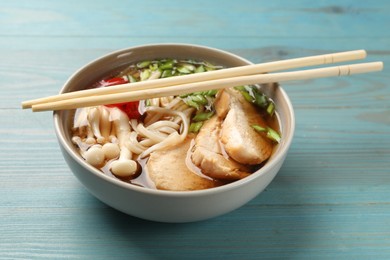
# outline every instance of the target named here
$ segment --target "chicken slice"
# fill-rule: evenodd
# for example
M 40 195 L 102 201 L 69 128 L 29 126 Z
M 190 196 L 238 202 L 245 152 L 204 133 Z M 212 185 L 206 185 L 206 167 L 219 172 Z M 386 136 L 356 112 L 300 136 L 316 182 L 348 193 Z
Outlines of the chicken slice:
M 195 139 L 195 143 L 192 149 L 192 153 L 191 158 L 193 163 L 200 168 L 201 172 L 209 177 L 221 180 L 235 180 L 243 178 L 250 174 L 250 170 L 249 168 L 238 163 L 224 155 L 219 140 L 221 122 L 217 116 L 215 116 L 205 122 L 200 131 Z
M 150 179 L 155 185 L 157 189 L 178 191 L 197 190 L 210 188 L 216 186 L 214 181 L 200 176 L 192 172 L 186 165 L 186 160 L 187 152 L 190 148 L 191 139 L 187 139 L 182 143 L 169 149 L 152 152 L 146 165 L 146 169 Z
M 221 140 L 228 155 L 238 162 L 244 164 L 254 165 L 259 164 L 268 159 L 272 152 L 273 146 L 270 140 L 264 135 L 257 132 L 253 129 L 252 125 L 259 125 L 266 128 L 266 124 L 259 113 L 254 106 L 245 100 L 240 92 L 232 88 L 222 92 L 216 102 L 217 115 L 224 118 L 221 130 Z M 229 109 L 225 108 L 229 105 Z

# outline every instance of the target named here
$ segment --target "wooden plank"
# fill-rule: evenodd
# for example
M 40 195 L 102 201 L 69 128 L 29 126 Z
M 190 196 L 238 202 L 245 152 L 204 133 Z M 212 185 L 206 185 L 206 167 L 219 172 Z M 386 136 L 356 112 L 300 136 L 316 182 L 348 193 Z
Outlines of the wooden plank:
M 12 258 L 20 257 L 37 258 L 114 258 L 118 257 L 156 259 L 154 258 L 194 259 L 206 256 L 211 259 L 225 258 L 230 259 L 256 259 L 260 256 L 264 258 L 341 258 L 350 257 L 355 259 L 384 258 L 390 253 L 390 229 L 388 223 L 389 214 L 383 214 L 383 205 L 312 205 L 303 207 L 258 205 L 254 201 L 248 207 L 217 219 L 203 222 L 179 225 L 148 222 L 133 218 L 105 207 L 87 208 L 53 208 L 17 209 L 10 212 L 0 208 L 0 216 L 7 219 L 3 222 L 0 255 Z M 244 223 L 237 223 L 237 219 L 245 219 Z M 17 238 L 18 244 L 14 245 Z
M 266 37 L 278 37 L 291 36 L 291 30 L 295 31 L 293 37 L 322 37 L 326 35 L 334 37 L 359 37 L 363 34 L 367 37 L 389 36 L 389 32 L 381 27 L 373 27 L 372 24 L 390 24 L 388 13 L 390 8 L 385 0 L 372 2 L 353 1 L 349 0 L 339 1 L 334 0 L 323 3 L 308 1 L 300 1 L 296 3 L 290 3 L 287 8 L 284 1 L 274 1 L 270 3 L 249 0 L 239 1 L 219 1 L 212 3 L 206 0 L 178 2 L 165 0 L 158 3 L 154 3 L 143 1 L 115 1 L 97 4 L 93 1 L 69 1 L 49 3 L 45 1 L 34 1 L 34 4 L 27 0 L 22 1 L 2 3 L 2 13 L 6 20 L 0 28 L 0 35 L 17 36 L 31 35 L 38 36 L 45 35 L 56 36 L 109 36 L 136 37 L 164 36 L 221 37 L 233 35 L 238 38 L 259 35 Z

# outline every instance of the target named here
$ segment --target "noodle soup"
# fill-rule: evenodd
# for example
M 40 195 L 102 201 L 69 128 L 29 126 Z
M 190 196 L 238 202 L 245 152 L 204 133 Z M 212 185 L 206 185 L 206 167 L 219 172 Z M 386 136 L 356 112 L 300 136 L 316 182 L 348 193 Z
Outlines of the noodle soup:
M 278 119 L 274 102 L 262 93 L 258 86 L 239 86 L 219 91 L 215 90 L 138 101 L 77 109 L 74 114 L 72 129 L 72 141 L 76 146 L 80 154 L 88 163 L 101 170 L 102 173 L 132 184 L 148 188 L 167 190 L 197 190 L 215 187 L 244 178 L 261 168 L 270 157 L 281 139 Z M 204 61 L 165 59 L 160 60 L 142 61 L 128 66 L 122 70 L 95 83 L 90 87 L 108 87 L 121 84 L 210 71 L 223 68 Z

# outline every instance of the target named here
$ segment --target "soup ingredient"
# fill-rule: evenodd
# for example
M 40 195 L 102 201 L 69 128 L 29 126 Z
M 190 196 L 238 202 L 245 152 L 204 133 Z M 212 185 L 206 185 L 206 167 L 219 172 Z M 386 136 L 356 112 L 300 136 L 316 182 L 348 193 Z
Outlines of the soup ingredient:
M 259 113 L 253 105 L 245 101 L 244 97 L 236 90 L 232 89 L 227 89 L 222 92 L 224 103 L 220 105 L 229 105 L 229 111 L 225 107 L 220 109 L 227 112 L 222 125 L 221 134 L 221 140 L 228 155 L 238 162 L 244 164 L 248 164 L 252 165 L 259 164 L 268 159 L 272 152 L 273 146 L 272 142 L 262 134 L 258 134 L 251 126 L 256 125 L 267 127 L 265 122 Z M 220 106 L 217 100 L 216 109 L 218 110 Z M 223 114 L 221 111 L 219 114 Z
M 137 119 L 140 117 L 139 106 L 139 101 L 136 101 L 132 102 L 128 102 L 122 103 L 105 105 L 108 107 L 117 107 L 127 114 L 127 116 L 131 119 Z M 108 79 L 102 80 L 99 83 L 99 87 L 106 87 L 123 84 L 131 82 L 127 79 L 126 75 L 122 77 L 116 77 Z
M 197 122 L 193 122 L 191 123 L 189 128 L 189 132 L 194 133 L 198 133 L 202 126 L 203 126 L 203 122 L 201 121 Z
M 269 115 L 273 115 L 275 108 L 275 106 L 272 100 L 271 100 L 255 86 L 251 86 L 245 85 L 247 86 L 243 86 L 235 87 L 236 90 L 240 91 L 240 92 L 245 99 L 247 101 L 255 105 L 260 108 L 265 109 Z
M 100 124 L 99 129 L 100 127 L 101 134 L 104 138 L 105 141 L 109 141 L 110 140 L 111 126 L 112 125 L 109 118 L 110 117 L 110 113 L 109 112 L 105 107 L 106 106 L 99 106 L 100 114 Z
M 110 165 L 112 173 L 118 176 L 123 177 L 128 177 L 135 174 L 137 169 L 137 164 L 132 158 L 132 153 L 127 147 L 127 141 L 129 138 L 130 132 L 129 119 L 125 113 L 121 112 L 118 108 L 114 108 L 112 112 L 114 120 L 113 121 L 116 131 L 116 135 L 119 141 L 120 153 L 119 158 L 111 163 Z
M 151 154 L 146 166 L 148 175 L 155 185 L 157 189 L 170 190 L 177 191 L 196 190 L 210 188 L 215 186 L 215 181 L 199 176 L 190 170 L 186 165 L 186 160 L 187 152 L 190 147 L 191 139 L 187 138 L 185 141 L 178 145 L 165 150 L 156 151 Z
M 276 131 L 269 127 L 262 127 L 258 125 L 252 125 L 253 128 L 258 132 L 262 133 L 266 133 L 266 136 L 270 139 L 278 143 L 280 142 L 281 138 L 279 134 Z
M 183 95 L 180 96 L 186 104 L 195 108 L 198 110 L 205 106 L 208 106 L 210 110 L 210 108 L 218 91 L 219 90 L 210 90 L 206 91 L 202 91 Z
M 102 151 L 102 146 L 98 144 L 92 146 L 85 152 L 84 156 L 86 161 L 90 164 L 96 167 L 102 166 L 104 164 L 105 158 L 105 154 L 103 150 Z
M 128 83 L 129 81 L 124 77 L 115 77 L 113 78 L 102 80 L 99 82 L 99 85 L 103 87 L 116 85 Z
M 114 104 L 106 105 L 108 107 L 116 107 L 126 113 L 130 120 L 131 119 L 139 119 L 139 118 L 141 115 L 139 111 L 139 101 L 132 101 L 134 102 L 130 102 Z
M 196 133 L 198 133 L 202 126 L 203 126 L 203 122 L 209 119 L 213 116 L 215 112 L 214 111 L 211 111 L 207 112 L 202 112 L 196 113 L 194 117 L 192 119 L 193 122 L 191 123 L 189 128 L 189 132 Z
M 85 142 L 90 145 L 94 144 L 96 143 L 96 139 L 94 138 L 94 134 L 92 128 L 90 124 L 86 125 L 88 126 L 85 126 L 87 134 L 87 138 Z
M 214 114 L 214 112 L 212 111 L 208 112 L 205 112 L 196 114 L 192 119 L 193 121 L 197 122 L 201 121 L 205 121 L 211 118 Z
M 275 113 L 274 103 L 264 95 L 254 86 L 243 86 L 225 90 L 202 91 L 179 96 L 174 96 L 79 109 L 75 113 L 72 141 L 79 147 L 81 156 L 89 163 L 109 175 L 113 175 L 124 181 L 151 188 L 171 190 L 194 190 L 214 187 L 246 177 L 258 169 L 265 160 L 269 157 L 278 137 L 278 133 L 271 128 L 274 124 L 273 120 L 268 121 Z M 185 60 L 164 59 L 140 62 L 130 65 L 113 77 L 96 83 L 94 87 L 107 87 L 126 83 L 202 72 L 220 68 L 204 62 Z M 266 114 L 266 119 L 261 119 Z
M 221 124 L 221 119 L 215 116 L 204 123 L 204 125 L 195 139 L 195 143 L 192 149 L 192 153 L 191 158 L 193 163 L 200 168 L 202 173 L 212 178 L 224 180 L 237 180 L 247 176 L 251 173 L 249 168 L 230 159 L 224 153 L 224 149 L 221 145 L 219 140 Z
M 197 92 L 179 96 L 187 105 L 196 109 L 197 110 L 196 114 L 192 117 L 189 131 L 193 133 L 198 133 L 200 129 L 203 125 L 203 121 L 207 120 L 213 116 L 214 112 L 214 108 L 213 106 L 216 95 L 218 92 L 218 90 L 210 90 Z
M 102 152 L 103 150 L 106 159 L 110 160 L 116 158 L 120 155 L 120 149 L 118 144 L 116 143 L 105 143 L 102 147 Z
M 92 131 L 93 133 L 96 138 L 97 143 L 101 144 L 105 142 L 105 138 L 102 135 L 100 131 L 100 109 L 97 107 L 92 107 L 89 109 L 88 116 L 88 120 L 92 129 Z

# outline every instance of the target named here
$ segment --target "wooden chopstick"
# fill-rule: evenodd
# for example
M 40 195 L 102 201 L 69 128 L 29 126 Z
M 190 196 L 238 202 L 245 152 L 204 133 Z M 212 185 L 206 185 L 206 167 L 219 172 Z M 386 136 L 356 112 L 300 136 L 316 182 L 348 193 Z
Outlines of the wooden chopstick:
M 204 91 L 214 89 L 219 89 L 243 85 L 257 84 L 298 80 L 302 80 L 337 76 L 341 76 L 378 71 L 383 69 L 383 62 L 371 62 L 358 64 L 337 66 L 306 70 L 286 72 L 265 74 L 241 76 L 205 81 L 152 89 L 144 90 L 139 90 L 122 93 L 85 97 L 33 105 L 31 109 L 35 112 L 42 111 L 72 109 L 99 105 L 119 103 L 152 98 L 176 95 L 180 95 L 200 91 Z
M 34 105 L 51 102 L 76 98 L 101 95 L 105 95 L 117 93 L 122 93 L 130 91 L 152 89 L 158 87 L 165 87 L 190 83 L 227 78 L 234 77 L 257 74 L 304 67 L 342 62 L 361 59 L 364 59 L 367 55 L 365 50 L 356 50 L 351 51 L 319 55 L 299 58 L 256 64 L 224 69 L 196 74 L 192 74 L 184 76 L 160 79 L 119 85 L 103 88 L 98 88 L 78 91 L 22 102 L 22 108 L 30 108 Z

